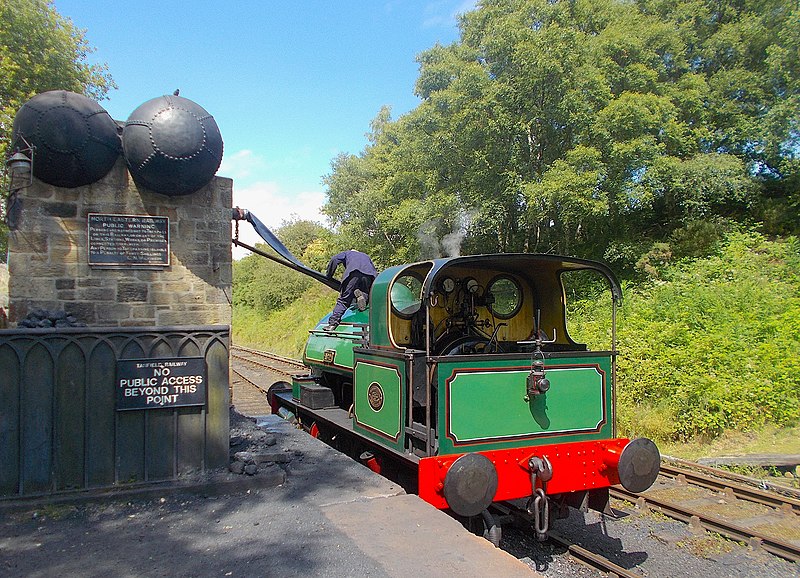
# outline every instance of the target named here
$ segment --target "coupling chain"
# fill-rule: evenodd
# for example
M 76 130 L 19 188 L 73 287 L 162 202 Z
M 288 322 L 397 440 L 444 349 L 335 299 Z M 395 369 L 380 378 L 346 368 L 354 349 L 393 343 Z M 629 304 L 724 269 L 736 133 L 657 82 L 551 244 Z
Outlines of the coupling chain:
M 534 456 L 529 459 L 532 494 L 526 506 L 526 512 L 534 517 L 534 529 L 536 533 L 537 540 L 542 541 L 546 540 L 549 529 L 549 499 L 545 492 L 547 483 L 552 477 L 552 466 L 547 458 L 541 458 Z M 541 482 L 542 488 L 536 488 L 537 477 Z

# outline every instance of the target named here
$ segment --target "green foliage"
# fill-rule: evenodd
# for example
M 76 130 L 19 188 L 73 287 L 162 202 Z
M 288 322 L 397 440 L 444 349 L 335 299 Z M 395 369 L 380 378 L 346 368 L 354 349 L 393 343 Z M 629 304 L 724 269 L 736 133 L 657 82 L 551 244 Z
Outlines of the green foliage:
M 334 235 L 325 227 L 315 222 L 298 219 L 285 222 L 276 231 L 281 241 L 291 253 L 297 257 L 308 266 L 319 271 L 325 271 L 329 258 L 338 251 Z
M 84 31 L 76 28 L 70 20 L 60 16 L 50 0 L 0 0 L 0 158 L 5 160 L 9 151 L 13 120 L 18 109 L 36 94 L 51 90 L 67 90 L 85 95 L 96 100 L 101 100 L 109 90 L 116 87 L 105 65 L 87 64 L 87 57 L 93 50 L 86 41 Z M 0 223 L 0 260 L 5 261 L 8 231 L 4 223 Z M 0 201 L 0 215 L 4 215 L 5 203 Z
M 12 1 L 0 0 L 0 138 L 5 146 L 10 135 L 11 124 L 18 108 L 37 93 L 49 90 L 67 90 L 83 94 L 97 100 L 103 99 L 108 90 L 115 87 L 105 65 L 89 65 L 86 58 L 93 50 L 86 41 L 83 30 L 76 28 L 72 22 L 58 14 L 51 1 L 39 0 Z
M 298 299 L 285 308 L 265 315 L 248 307 L 235 304 L 233 310 L 233 340 L 236 344 L 261 349 L 296 358 L 301 358 L 309 332 L 326 314 L 330 313 L 337 297 L 337 292 L 315 282 L 310 288 L 300 295 Z
M 444 254 L 519 251 L 557 252 L 604 259 L 628 279 L 625 304 L 619 314 L 619 423 L 624 432 L 666 440 L 713 437 L 728 429 L 753 429 L 765 424 L 790 425 L 800 421 L 800 253 L 798 238 L 772 242 L 752 231 L 796 235 L 800 221 L 800 65 L 800 7 L 780 0 L 742 0 L 734 3 L 705 0 L 483 0 L 461 19 L 461 39 L 448 46 L 437 45 L 419 55 L 420 70 L 415 89 L 422 103 L 395 121 L 386 107 L 373 120 L 367 146 L 360 154 L 337 156 L 325 181 L 329 198 L 324 209 L 336 227 L 336 237 L 316 239 L 304 249 L 324 264 L 324 256 L 352 245 L 369 253 L 380 267 Z M 598 285 L 581 279 L 568 288 L 570 336 L 595 348 L 610 342 L 610 302 L 596 300 Z
M 704 235 L 696 247 L 685 234 L 678 247 L 669 237 L 702 221 L 764 222 L 766 231 L 794 233 L 800 221 L 800 133 L 797 114 L 800 102 L 797 55 L 800 44 L 800 9 L 779 0 L 745 0 L 734 4 L 695 0 L 601 0 L 485 0 L 461 19 L 461 41 L 448 46 L 437 45 L 419 55 L 420 71 L 415 88 L 422 101 L 416 109 L 394 121 L 385 108 L 374 119 L 368 145 L 361 154 L 338 156 L 325 182 L 328 188 L 327 212 L 346 241 L 366 248 L 382 265 L 445 253 L 441 240 L 447 235 L 462 252 L 547 251 L 608 259 L 626 273 L 657 243 L 669 243 L 673 256 L 705 254 L 714 247 Z
M 618 377 L 619 420 L 624 432 L 663 439 L 714 438 L 727 429 L 748 431 L 770 423 L 785 427 L 800 421 L 800 291 L 800 241 L 796 238 L 771 243 L 757 233 L 729 233 L 711 257 L 681 261 L 660 268 L 661 281 L 628 290 L 620 316 Z M 588 315 L 580 330 L 590 332 L 611 313 L 609 307 L 586 301 L 575 306 Z
M 326 314 L 332 310 L 337 293 L 305 275 L 259 255 L 253 254 L 233 263 L 233 340 L 238 344 L 262 349 L 297 358 L 301 356 L 308 331 Z M 323 272 L 331 255 L 338 251 L 335 238 L 329 230 L 313 222 L 300 220 L 286 222 L 274 232 L 287 248 L 305 264 Z M 266 252 L 271 251 L 264 243 L 256 246 Z
M 245 309 L 265 315 L 285 307 L 294 302 L 313 285 L 318 283 L 307 276 L 257 254 L 251 254 L 233 264 L 233 306 Z M 310 267 L 323 271 L 327 265 L 330 256 L 336 252 L 334 237 L 331 232 L 319 224 L 302 220 L 291 220 L 274 231 L 276 235 L 291 252 Z M 256 248 L 269 253 L 271 249 L 266 244 L 257 244 Z
M 270 261 L 261 256 L 252 254 L 234 263 L 233 272 L 233 306 L 242 306 L 266 314 L 274 310 L 283 308 L 294 301 L 315 282 L 305 275 L 289 269 L 283 265 Z M 259 243 L 256 248 L 266 251 L 268 246 Z

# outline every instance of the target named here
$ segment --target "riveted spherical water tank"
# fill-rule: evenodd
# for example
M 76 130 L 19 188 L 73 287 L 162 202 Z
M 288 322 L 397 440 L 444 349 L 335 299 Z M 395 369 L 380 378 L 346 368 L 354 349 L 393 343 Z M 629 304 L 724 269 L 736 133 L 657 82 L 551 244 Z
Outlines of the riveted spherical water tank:
M 33 163 L 33 174 L 40 180 L 56 186 L 72 188 L 95 182 L 104 176 L 113 166 L 120 153 L 120 142 L 119 127 L 104 108 L 90 98 L 69 91 L 57 90 L 38 94 L 22 106 L 15 117 L 12 132 L 12 143 L 19 144 L 18 136 L 24 137 L 35 149 Z
M 170 196 L 190 194 L 205 186 L 214 176 L 221 162 L 223 150 L 223 142 L 215 120 L 207 111 L 191 100 L 178 96 L 171 95 L 156 98 L 144 103 L 131 114 L 124 126 L 122 140 L 125 159 L 135 181 L 150 190 Z

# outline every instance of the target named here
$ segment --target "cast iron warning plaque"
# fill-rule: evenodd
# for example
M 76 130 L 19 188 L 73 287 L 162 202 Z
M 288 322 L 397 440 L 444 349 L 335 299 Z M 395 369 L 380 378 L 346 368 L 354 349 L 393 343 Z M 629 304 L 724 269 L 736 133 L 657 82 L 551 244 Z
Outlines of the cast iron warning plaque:
M 90 265 L 103 266 L 170 266 L 169 238 L 169 218 L 161 216 L 88 213 L 88 261 Z
M 116 371 L 116 407 L 117 411 L 128 410 L 154 409 L 193 406 L 202 406 L 206 404 L 207 381 L 207 371 L 204 357 L 195 358 L 177 358 L 118 360 Z

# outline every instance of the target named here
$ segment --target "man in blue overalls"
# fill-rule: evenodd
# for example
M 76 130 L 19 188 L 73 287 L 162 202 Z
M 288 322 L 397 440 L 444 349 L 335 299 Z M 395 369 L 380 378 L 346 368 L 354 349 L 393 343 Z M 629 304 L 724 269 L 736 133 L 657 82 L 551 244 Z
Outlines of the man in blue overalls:
M 340 293 L 329 319 L 328 324 L 324 327 L 324 331 L 333 331 L 339 324 L 342 316 L 355 298 L 359 311 L 365 311 L 371 286 L 378 272 L 369 256 L 364 253 L 352 249 L 337 254 L 330 260 L 326 273 L 327 277 L 332 278 L 337 268 L 340 264 L 344 265 L 345 269 L 341 284 Z

